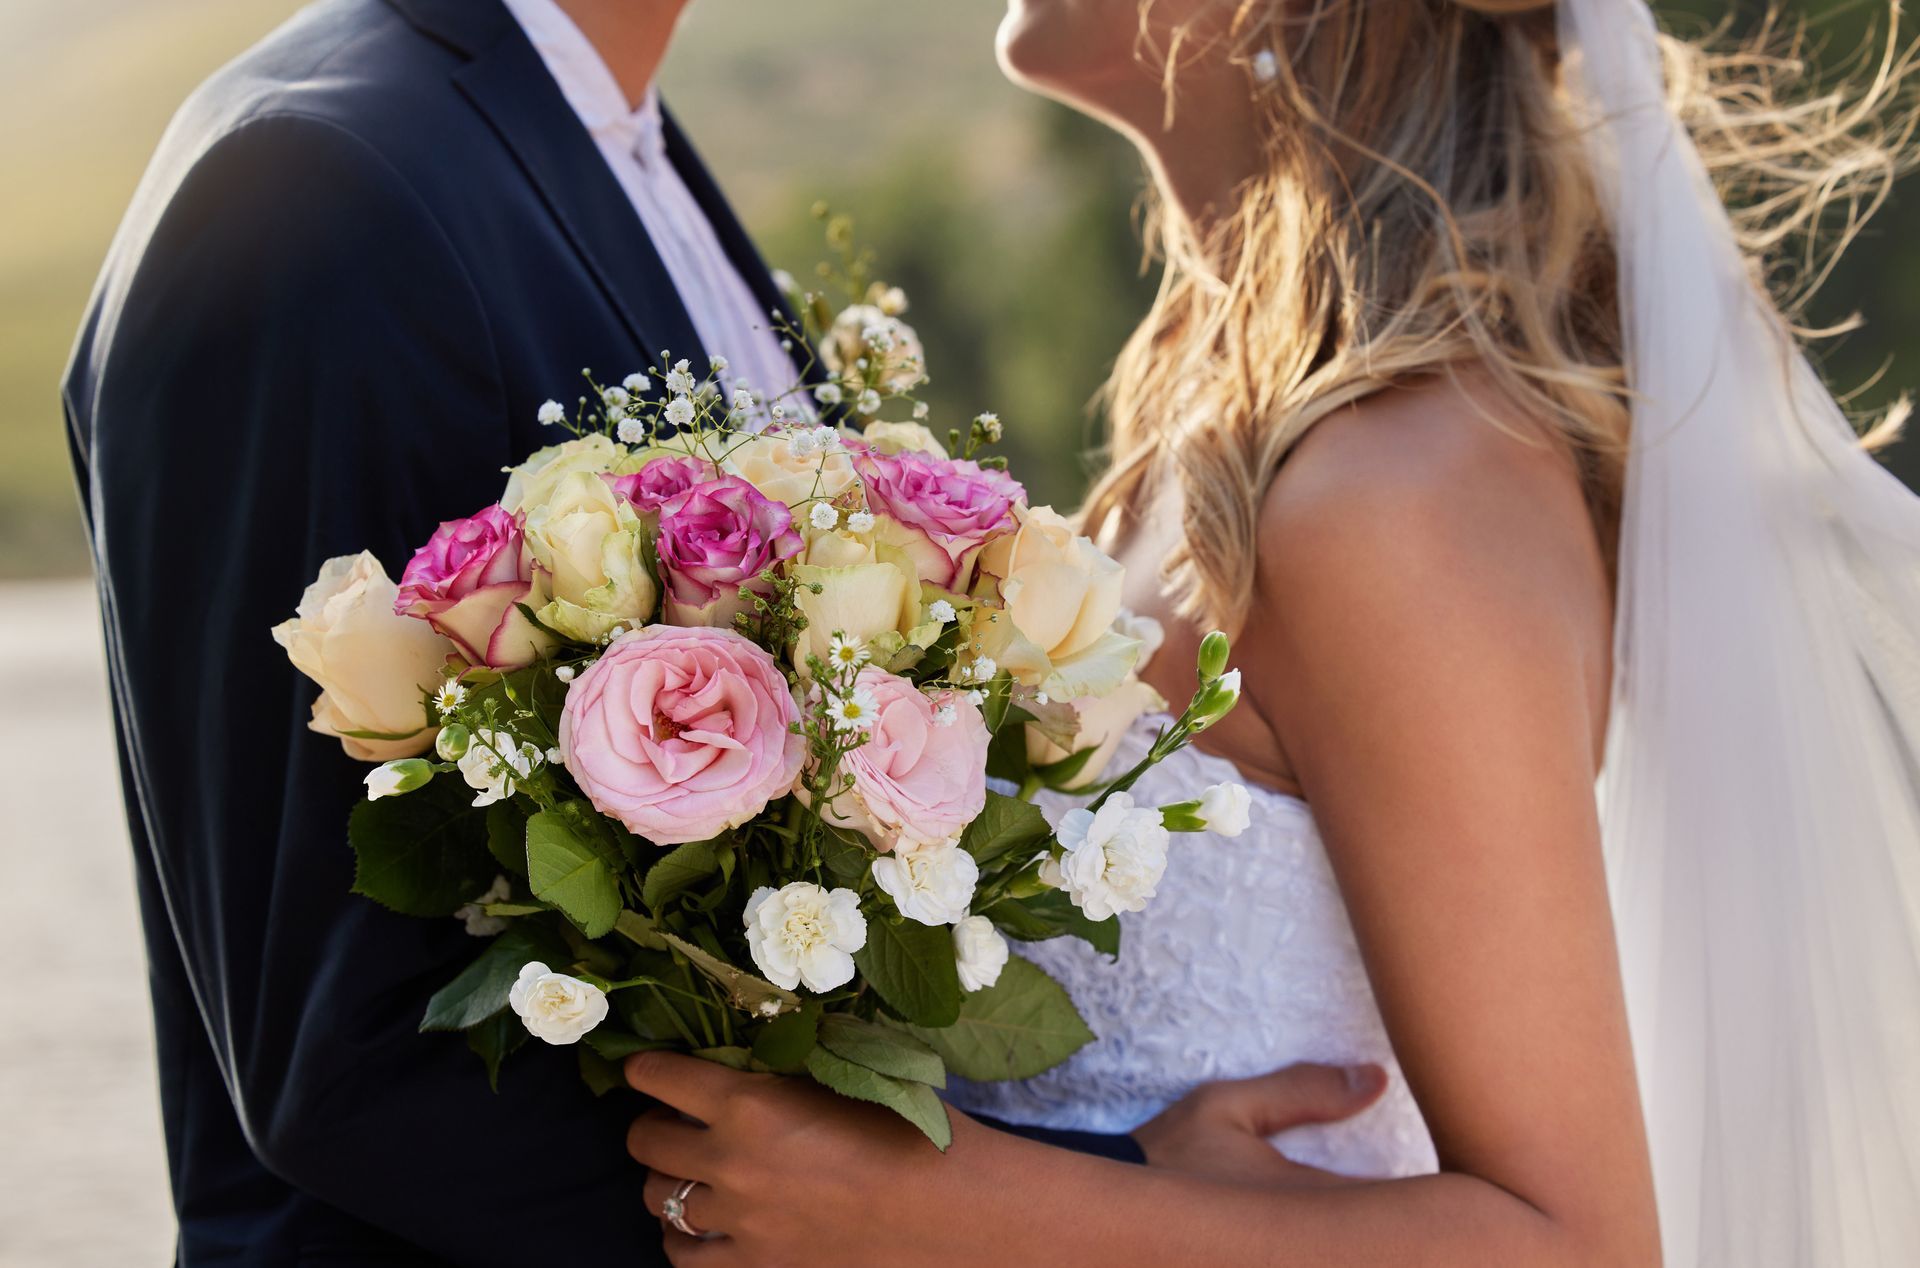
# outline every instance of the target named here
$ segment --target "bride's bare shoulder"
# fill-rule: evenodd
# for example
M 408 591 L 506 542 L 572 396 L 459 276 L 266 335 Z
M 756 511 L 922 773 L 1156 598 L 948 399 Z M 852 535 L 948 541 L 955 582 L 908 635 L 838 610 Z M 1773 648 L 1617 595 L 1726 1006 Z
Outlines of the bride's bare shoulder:
M 1289 589 L 1327 570 L 1367 566 L 1369 572 L 1469 568 L 1479 571 L 1538 568 L 1573 585 L 1589 585 L 1606 572 L 1577 461 L 1545 421 L 1527 416 L 1475 371 L 1379 392 L 1319 422 L 1292 450 L 1263 498 L 1260 526 L 1261 580 L 1286 580 Z

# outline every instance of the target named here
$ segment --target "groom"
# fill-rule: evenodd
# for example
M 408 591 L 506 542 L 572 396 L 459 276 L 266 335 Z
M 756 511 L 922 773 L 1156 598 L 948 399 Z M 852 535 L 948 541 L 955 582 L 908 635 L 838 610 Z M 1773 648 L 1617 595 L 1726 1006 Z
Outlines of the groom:
M 113 244 L 64 383 L 69 429 L 99 574 L 124 786 L 146 927 L 165 1123 L 182 1264 L 503 1265 L 660 1262 L 658 1226 L 621 1144 L 631 1107 L 592 1100 L 565 1050 L 529 1044 L 495 1094 L 458 1037 L 414 1033 L 424 999 L 472 956 L 462 926 L 400 918 L 354 896 L 344 824 L 364 770 L 305 731 L 311 694 L 267 635 L 324 559 L 369 548 L 394 569 L 442 518 L 492 500 L 503 468 L 552 438 L 535 422 L 538 403 L 576 386 L 582 365 L 615 377 L 659 359 L 726 351 L 735 378 L 774 387 L 795 374 L 765 318 L 782 300 L 724 200 L 650 89 L 684 0 L 322 0 L 204 85 L 175 118 Z M 1075 1141 L 1117 1153 L 1125 1142 Z

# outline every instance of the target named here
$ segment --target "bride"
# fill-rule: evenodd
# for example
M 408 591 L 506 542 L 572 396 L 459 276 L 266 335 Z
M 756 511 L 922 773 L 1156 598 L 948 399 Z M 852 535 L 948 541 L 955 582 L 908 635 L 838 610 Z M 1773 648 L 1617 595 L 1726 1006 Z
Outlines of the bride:
M 1785 63 L 1661 38 L 1638 0 L 1013 0 L 1000 51 L 1017 80 L 1107 121 L 1139 142 L 1156 179 L 1168 272 L 1157 304 L 1118 362 L 1110 390 L 1111 462 L 1085 511 L 1168 636 L 1145 672 L 1168 698 L 1185 697 L 1200 632 L 1233 630 L 1248 694 L 1232 720 L 1153 776 L 1186 789 L 1231 770 L 1258 787 L 1252 833 L 1182 845 L 1153 906 L 1127 919 L 1118 962 L 1053 943 L 1032 950 L 1072 991 L 1102 1040 L 1028 1084 L 954 1088 L 954 1106 L 1017 1122 L 1137 1134 L 1154 1168 L 1071 1154 L 988 1129 L 960 1112 L 945 1156 L 890 1118 L 797 1084 L 653 1053 L 634 1059 L 631 1081 L 669 1105 L 633 1125 L 652 1208 L 690 1179 L 684 1218 L 710 1237 L 667 1232 L 675 1264 L 1523 1264 L 1890 1265 L 1920 1262 L 1920 507 L 1868 457 L 1758 285 L 1782 240 L 1817 228 L 1829 203 L 1870 203 L 1905 158 L 1875 130 L 1899 90 L 1895 58 L 1857 95 L 1788 101 Z M 1156 1116 L 1193 1088 L 1303 1060 L 1379 1063 L 1390 1087 L 1367 1114 L 1267 1139 L 1257 1115 L 1236 1120 L 1240 1144 L 1193 1152 Z M 1714 181 L 1747 200 L 1730 218 Z

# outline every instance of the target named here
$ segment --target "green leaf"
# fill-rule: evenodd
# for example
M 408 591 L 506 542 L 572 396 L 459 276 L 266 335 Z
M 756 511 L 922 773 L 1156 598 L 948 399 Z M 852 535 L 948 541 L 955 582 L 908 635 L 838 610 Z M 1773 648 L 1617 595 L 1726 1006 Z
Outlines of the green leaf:
M 1037 853 L 1042 845 L 1051 835 L 1052 829 L 1038 807 L 1022 799 L 989 792 L 982 813 L 967 827 L 960 844 L 983 865 L 1013 851 L 1025 849 Z
M 681 845 L 659 858 L 647 872 L 642 889 L 642 900 L 648 908 L 657 912 L 673 897 L 693 887 L 719 871 L 719 865 L 712 841 L 696 841 Z
M 862 837 L 825 824 L 825 830 L 821 838 L 820 848 L 822 864 L 829 873 L 844 884 L 857 886 L 867 877 L 875 852 L 871 845 Z
M 1021 941 L 1036 942 L 1064 936 L 1079 937 L 1104 954 L 1117 959 L 1122 929 L 1117 916 L 1096 922 L 1089 918 L 1063 893 L 1054 891 L 1024 899 L 1004 899 L 993 904 L 985 913 L 1007 936 Z
M 769 1016 L 799 1008 L 802 1003 L 797 995 L 736 967 L 729 962 L 676 935 L 662 932 L 661 936 L 666 943 L 685 956 L 699 972 L 722 987 L 735 1007 L 758 1016 Z M 765 1005 L 777 1005 L 777 1012 L 769 1012 Z
M 924 1083 L 896 1079 L 840 1057 L 822 1047 L 816 1047 L 806 1060 L 807 1072 L 820 1084 L 844 1096 L 881 1105 L 896 1112 L 920 1130 L 943 1152 L 951 1145 L 952 1129 L 946 1108 L 932 1088 Z
M 465 1031 L 468 1048 L 481 1058 L 487 1071 L 490 1086 L 497 1094 L 499 1068 L 504 1059 L 528 1040 L 530 1036 L 516 1015 L 506 1011 L 501 1011 Z
M 618 1062 L 608 1059 L 586 1044 L 580 1044 L 575 1047 L 581 1076 L 595 1097 L 601 1097 L 614 1090 L 627 1087 L 622 1068 Z
M 891 1077 L 941 1088 L 946 1086 L 947 1070 L 940 1057 L 931 1049 L 903 1030 L 869 1021 L 847 1014 L 830 1014 L 819 1019 L 818 1044 L 839 1057 Z
M 349 836 L 357 860 L 353 890 L 401 914 L 422 917 L 445 917 L 489 889 L 498 869 L 487 849 L 484 811 L 470 805 L 472 791 L 458 780 L 436 780 L 406 796 L 361 802 L 350 815 Z
M 959 1016 L 962 994 L 956 968 L 952 932 L 946 927 L 932 927 L 912 921 L 876 917 L 869 921 L 867 944 L 854 955 L 858 969 L 888 1007 L 904 1019 L 923 1026 L 937 1027 L 951 1024 Z
M 1087 746 L 1073 752 L 1067 757 L 1052 763 L 1043 764 L 1034 768 L 1034 773 L 1040 777 L 1046 787 L 1053 790 L 1070 790 L 1080 778 L 1090 760 L 1099 750 L 1097 746 Z
M 527 871 L 526 833 L 527 813 L 515 797 L 489 805 L 486 812 L 486 827 L 488 848 L 496 860 L 510 875 L 525 878 Z
M 549 931 L 522 922 L 489 943 L 472 963 L 430 999 L 418 1029 L 424 1031 L 465 1030 L 506 1009 L 510 990 L 524 965 L 533 961 L 564 965 L 570 958 L 564 943 Z
M 572 817 L 559 809 L 534 815 L 527 823 L 528 879 L 535 896 L 558 907 L 588 938 L 598 938 L 613 930 L 622 908 L 620 891 L 613 864 L 597 841 L 579 831 Z
M 908 1027 L 909 1031 L 941 1056 L 952 1073 L 975 1082 L 1032 1078 L 1060 1064 L 1094 1038 L 1064 989 L 1042 970 L 1021 957 L 1010 958 L 995 986 L 968 996 L 956 1021 L 946 1028 Z
M 795 1073 L 804 1068 L 808 1056 L 816 1045 L 821 1008 L 816 1004 L 809 1004 L 797 1010 L 783 1015 L 765 1026 L 753 1042 L 752 1053 L 754 1059 L 772 1070 L 782 1073 Z

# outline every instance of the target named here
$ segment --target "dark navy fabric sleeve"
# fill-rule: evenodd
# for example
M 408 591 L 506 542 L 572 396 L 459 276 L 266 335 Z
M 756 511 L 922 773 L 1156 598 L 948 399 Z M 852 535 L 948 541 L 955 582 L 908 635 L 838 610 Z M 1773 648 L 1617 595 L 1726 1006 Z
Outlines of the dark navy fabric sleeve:
M 552 1262 L 660 1263 L 656 1223 L 641 1204 L 642 1174 L 623 1153 L 623 1129 L 636 1107 L 618 1095 L 596 1102 L 579 1083 L 571 1051 L 533 1043 L 509 1060 L 496 1095 L 460 1036 L 415 1033 L 425 1000 L 479 949 L 457 922 L 405 919 L 354 896 L 346 823 L 366 769 L 306 727 L 315 691 L 269 637 L 326 558 L 371 549 L 394 577 L 438 520 L 468 514 L 497 497 L 512 450 L 487 314 L 432 215 L 377 152 L 332 122 L 280 114 L 240 124 L 202 154 L 159 218 L 138 264 L 100 296 L 67 406 L 100 576 L 115 702 L 157 981 L 199 1026 L 162 1019 L 174 1075 L 231 1104 L 181 1165 L 230 1173 L 181 1214 L 183 1262 L 259 1262 L 229 1237 L 274 1202 L 319 1229 L 300 1261 L 524 1266 Z

